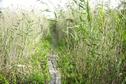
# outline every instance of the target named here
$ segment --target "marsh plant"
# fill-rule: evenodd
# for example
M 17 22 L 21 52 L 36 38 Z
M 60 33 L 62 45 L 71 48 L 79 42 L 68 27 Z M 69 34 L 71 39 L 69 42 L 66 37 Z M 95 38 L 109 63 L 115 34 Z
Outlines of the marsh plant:
M 32 59 L 36 57 L 36 58 L 40 57 L 37 55 L 38 50 L 36 50 L 36 48 L 40 48 L 40 46 L 38 46 L 38 42 L 40 44 L 41 43 L 42 45 L 42 42 L 40 42 L 40 39 L 45 36 L 46 36 L 47 29 L 46 29 L 48 25 L 47 20 L 46 18 L 41 15 L 37 15 L 33 12 L 20 11 L 16 12 L 7 10 L 4 10 L 1 15 L 0 18 L 0 73 L 2 78 L 3 75 L 3 78 L 7 81 L 11 83 L 15 83 L 16 84 L 18 82 L 22 83 L 28 80 L 24 80 L 29 76 L 35 72 L 36 74 L 32 77 L 37 77 L 38 74 L 38 78 L 41 77 L 41 80 L 38 79 L 39 81 L 43 80 L 44 82 L 44 79 L 42 77 L 44 77 L 42 71 L 45 71 L 40 69 L 40 61 L 41 59 Z M 35 61 L 39 63 L 38 65 L 34 63 L 31 61 Z M 36 66 L 38 69 L 35 69 Z M 0 79 L 0 84 L 1 82 L 1 78 Z M 45 54 L 48 52 L 44 52 Z M 40 55 L 43 56 L 45 55 L 41 55 L 41 52 Z M 31 79 L 28 81 L 32 81 Z M 44 59 L 47 57 L 43 58 Z M 34 64 L 34 66 L 32 65 Z M 36 72 L 34 71 L 36 70 Z
M 67 11 L 60 12 L 59 17 L 59 22 L 62 21 L 61 24 L 66 23 L 63 30 L 61 31 L 65 32 L 63 37 L 62 40 L 65 40 L 60 42 L 63 45 L 59 45 L 58 53 L 59 53 L 58 65 L 62 75 L 62 83 L 65 84 L 122 84 L 126 83 L 125 70 L 126 62 L 125 55 L 126 57 L 125 50 L 125 37 L 126 31 L 125 33 L 126 23 L 125 25 L 126 18 L 125 13 L 122 12 L 122 10 L 110 9 L 106 10 L 104 5 L 98 5 L 97 10 L 92 10 L 89 5 L 88 1 L 79 0 L 81 1 L 77 3 L 77 0 L 75 0 L 74 4 L 77 4 L 77 7 L 72 8 L 73 6 Z M 69 16 L 69 24 L 68 26 L 65 18 L 64 20 L 64 17 L 68 17 Z
M 62 84 L 125 84 L 126 82 L 126 25 L 126 21 L 125 2 L 121 0 L 123 5 L 121 8 L 111 9 L 107 7 L 102 4 L 97 5 L 96 10 L 92 10 L 88 0 L 73 0 L 69 4 L 65 10 L 59 9 L 55 10 L 56 19 L 52 20 L 50 19 L 48 20 L 42 15 L 35 14 L 34 11 L 28 12 L 23 10 L 16 12 L 9 11 L 7 10 L 3 11 L 0 15 L 0 83 L 11 84 L 18 84 L 16 83 L 23 84 L 48 84 L 51 79 L 50 77 L 48 65 L 48 57 L 52 51 L 58 54 L 57 61 L 57 70 L 60 70 L 61 76 Z

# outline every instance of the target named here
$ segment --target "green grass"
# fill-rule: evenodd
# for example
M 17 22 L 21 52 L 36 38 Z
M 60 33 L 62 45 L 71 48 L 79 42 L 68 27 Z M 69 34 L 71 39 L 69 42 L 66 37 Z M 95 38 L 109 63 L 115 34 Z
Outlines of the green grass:
M 0 83 L 2 80 L 6 82 L 15 84 L 20 83 L 20 84 L 25 83 L 25 81 L 29 83 L 32 82 L 33 84 L 33 82 L 42 84 L 42 83 L 47 81 L 49 78 L 49 76 L 47 64 L 47 57 L 46 57 L 49 50 L 49 46 L 46 42 L 45 40 L 41 40 L 41 38 L 43 38 L 47 36 L 48 34 L 48 22 L 46 18 L 42 16 L 38 15 L 35 15 L 34 12 L 27 12 L 23 11 L 17 12 L 13 12 L 8 10 L 4 10 L 1 15 L 0 20 L 0 73 L 2 78 L 0 78 Z M 40 66 L 43 60 L 45 61 L 44 68 L 41 68 Z M 3 79 L 4 77 L 4 80 Z
M 126 14 L 124 11 L 112 9 L 105 10 L 105 7 L 101 5 L 98 6 L 97 10 L 92 10 L 88 2 L 81 0 L 78 5 L 76 1 L 77 6 L 75 6 L 75 3 L 68 7 L 66 10 L 56 11 L 57 16 L 56 20 L 47 20 L 44 16 L 35 15 L 34 12 L 27 12 L 23 11 L 14 13 L 10 11 L 4 11 L 0 17 L 0 83 L 11 84 L 18 84 L 16 83 L 22 84 L 26 83 L 39 84 L 48 84 L 51 80 L 48 68 L 48 56 L 53 49 L 58 54 L 58 69 L 61 73 L 62 84 L 125 84 L 126 82 L 126 41 Z
M 70 15 L 74 16 L 72 26 L 71 25 L 67 25 L 63 27 L 66 28 L 66 29 L 70 27 L 72 28 L 68 30 L 68 37 L 67 35 L 63 38 L 65 43 L 61 46 L 60 45 L 58 50 L 59 56 L 58 63 L 62 76 L 62 83 L 65 84 L 71 84 L 69 83 L 76 84 L 113 84 L 111 83 L 118 84 L 123 84 L 126 82 L 125 79 L 125 71 L 126 73 L 125 69 L 124 71 L 126 60 L 125 58 L 126 54 L 122 51 L 125 50 L 125 40 L 124 42 L 126 32 L 125 31 L 126 26 L 125 22 L 126 20 L 125 18 L 126 16 L 118 11 L 114 10 L 108 10 L 106 11 L 103 6 L 99 6 L 98 10 L 97 8 L 95 15 L 91 10 L 88 4 L 83 4 L 83 6 L 87 9 L 80 9 L 78 13 L 80 14 L 75 13 L 79 10 L 77 9 L 70 11 L 66 11 L 66 16 L 71 14 L 68 13 L 73 13 Z M 61 23 L 66 23 L 66 19 L 61 18 L 65 21 Z M 120 18 L 120 15 L 124 17 Z M 80 18 L 80 20 L 78 19 L 76 18 Z M 75 21 L 77 20 L 78 22 Z

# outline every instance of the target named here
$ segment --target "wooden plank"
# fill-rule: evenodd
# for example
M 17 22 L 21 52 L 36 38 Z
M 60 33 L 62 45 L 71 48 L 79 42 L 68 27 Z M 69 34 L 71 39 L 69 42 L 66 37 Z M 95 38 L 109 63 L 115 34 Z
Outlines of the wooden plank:
M 58 56 L 54 55 L 51 55 L 48 61 L 49 71 L 51 75 L 51 79 L 50 84 L 61 84 L 61 76 L 58 70 L 57 71 L 56 63 L 57 65 L 56 61 L 56 57 Z

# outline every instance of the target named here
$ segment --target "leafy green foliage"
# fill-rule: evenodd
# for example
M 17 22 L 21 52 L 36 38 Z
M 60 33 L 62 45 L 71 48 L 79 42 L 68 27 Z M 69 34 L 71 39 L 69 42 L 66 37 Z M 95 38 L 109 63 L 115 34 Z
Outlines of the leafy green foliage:
M 0 83 L 10 84 L 8 83 L 17 84 L 30 84 L 28 83 L 37 84 L 48 84 L 51 78 L 50 77 L 48 65 L 48 56 L 50 52 L 55 50 L 58 54 L 57 66 L 61 73 L 61 79 L 63 84 L 125 84 L 126 82 L 126 23 L 126 15 L 125 10 L 120 10 L 110 9 L 106 10 L 104 6 L 100 5 L 97 8 L 97 10 L 91 10 L 88 0 L 74 0 L 74 3 L 71 3 L 66 10 L 61 10 L 56 12 L 55 15 L 57 16 L 56 20 L 51 20 L 47 21 L 47 19 L 41 16 L 36 16 L 33 12 L 27 13 L 16 13 L 16 14 L 8 12 L 4 12 L 0 17 L 0 74 Z
M 87 8 L 85 13 L 84 9 L 79 11 L 77 15 L 75 10 L 79 10 L 75 8 L 72 12 L 72 16 L 77 16 L 73 18 L 72 18 L 74 22 L 79 21 L 71 26 L 67 25 L 63 27 L 67 29 L 67 28 L 71 27 L 73 27 L 72 28 L 69 33 L 67 37 L 67 35 L 63 37 L 68 41 L 61 46 L 59 46 L 59 50 L 58 51 L 59 55 L 58 64 L 62 74 L 62 83 L 65 84 L 70 84 L 68 83 L 77 84 L 109 84 L 114 83 L 116 84 L 125 83 L 125 69 L 124 71 L 125 63 L 125 55 L 126 55 L 123 51 L 125 48 L 125 42 L 123 41 L 125 38 L 125 32 L 123 29 L 125 28 L 124 19 L 126 16 L 122 13 L 120 14 L 124 17 L 120 18 L 120 16 L 119 11 L 113 10 L 109 10 L 105 11 L 104 6 L 99 6 L 97 12 L 96 9 L 94 14 L 90 9 L 89 5 L 88 4 L 83 4 L 83 8 L 85 5 Z M 71 11 L 67 11 L 66 14 L 69 14 Z M 71 41 L 70 39 L 75 39 Z M 64 20 L 65 24 L 66 20 Z M 72 37 L 70 36 L 72 33 Z
M 13 84 L 18 84 L 16 83 L 23 84 L 29 80 L 31 81 L 27 83 L 33 82 L 32 81 L 32 80 L 38 83 L 39 81 L 40 83 L 40 84 L 46 80 L 50 79 L 49 78 L 49 75 L 47 65 L 47 54 L 49 51 L 49 47 L 48 42 L 46 45 L 46 42 L 42 40 L 44 42 L 40 42 L 42 37 L 43 38 L 46 37 L 48 30 L 49 29 L 45 29 L 48 27 L 48 23 L 47 19 L 42 16 L 38 16 L 33 13 L 35 12 L 27 12 L 23 11 L 19 12 L 15 11 L 16 12 L 12 12 L 8 10 L 4 10 L 0 18 L 0 73 L 4 74 L 1 76 L 4 77 L 3 81 L 6 82 Z M 40 67 L 41 63 L 44 59 L 45 63 L 43 64 L 44 68 L 42 68 Z M 43 21 L 46 22 L 47 20 L 47 23 L 43 23 Z M 47 78 L 44 78 L 45 77 Z
M 44 40 L 40 41 L 39 45 L 38 43 L 35 49 L 35 53 L 32 57 L 32 61 L 33 69 L 34 69 L 33 73 L 30 77 L 31 81 L 35 82 L 36 80 L 36 83 L 43 84 L 44 83 L 48 83 L 50 79 L 50 76 L 48 66 L 48 56 L 50 49 L 50 45 L 48 41 L 49 40 L 43 39 Z

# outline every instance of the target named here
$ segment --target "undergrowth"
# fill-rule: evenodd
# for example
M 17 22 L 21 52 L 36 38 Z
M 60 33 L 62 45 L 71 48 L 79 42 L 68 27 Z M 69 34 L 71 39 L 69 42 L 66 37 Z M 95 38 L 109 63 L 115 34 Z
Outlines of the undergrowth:
M 47 62 L 47 57 L 50 47 L 49 42 L 48 44 L 46 40 L 41 40 L 47 35 L 48 29 L 46 29 L 48 26 L 48 22 L 46 18 L 40 15 L 35 15 L 35 13 L 33 12 L 19 11 L 15 11 L 3 10 L 0 17 L 0 83 L 4 84 L 18 84 L 31 83 L 35 83 L 39 84 L 48 83 L 49 79 L 50 79 L 48 71 Z
M 126 58 L 125 60 L 126 55 L 124 51 L 125 49 L 125 34 L 126 34 L 125 30 L 126 26 L 125 21 L 126 21 L 125 16 L 126 18 L 125 13 L 123 13 L 119 10 L 113 10 L 111 9 L 105 10 L 104 6 L 99 6 L 95 12 L 95 13 L 91 10 L 89 5 L 88 2 L 84 1 L 85 2 L 81 1 L 75 4 L 79 4 L 79 9 L 77 8 L 73 8 L 73 10 L 64 11 L 64 13 L 60 12 L 63 16 L 59 16 L 58 20 L 60 21 L 62 20 L 61 24 L 66 23 L 66 26 L 63 26 L 64 30 L 61 32 L 65 32 L 63 36 L 62 41 L 60 41 L 60 43 L 58 51 L 59 56 L 58 63 L 58 67 L 60 68 L 62 79 L 62 83 L 65 84 L 124 84 L 126 83 L 126 79 L 125 72 L 126 72 L 125 68 Z M 67 18 L 61 18 L 66 16 L 69 17 L 69 21 Z M 77 12 L 79 13 L 77 15 L 76 11 Z
M 58 55 L 57 66 L 61 73 L 62 84 L 125 84 L 126 82 L 126 23 L 126 15 L 125 8 L 121 9 L 106 9 L 106 7 L 102 5 L 98 5 L 97 10 L 91 10 L 88 0 L 73 0 L 73 2 L 69 4 L 66 10 L 59 10 L 61 11 L 56 10 L 55 14 L 56 16 L 55 20 L 48 20 L 44 17 L 40 15 L 35 15 L 34 11 L 30 12 L 26 12 L 22 10 L 22 12 L 11 12 L 3 11 L 0 16 L 0 83 L 5 84 L 48 84 L 51 80 L 49 72 L 48 63 L 48 55 L 50 55 L 50 51 L 56 51 Z

